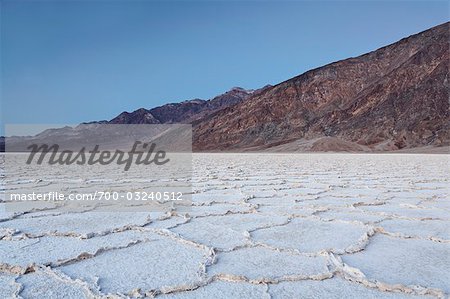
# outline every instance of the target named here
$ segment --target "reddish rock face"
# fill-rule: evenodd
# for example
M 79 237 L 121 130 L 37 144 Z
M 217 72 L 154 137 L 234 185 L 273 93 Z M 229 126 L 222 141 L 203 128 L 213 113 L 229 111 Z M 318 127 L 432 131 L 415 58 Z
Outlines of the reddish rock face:
M 229 150 L 265 148 L 303 138 L 309 139 L 326 136 L 336 137 L 345 141 L 352 142 L 374 149 L 387 150 L 415 147 L 427 145 L 449 145 L 449 138 L 449 22 L 401 40 L 391 45 L 361 56 L 340 61 L 312 70 L 253 95 L 238 103 L 208 115 L 194 123 L 194 150 Z

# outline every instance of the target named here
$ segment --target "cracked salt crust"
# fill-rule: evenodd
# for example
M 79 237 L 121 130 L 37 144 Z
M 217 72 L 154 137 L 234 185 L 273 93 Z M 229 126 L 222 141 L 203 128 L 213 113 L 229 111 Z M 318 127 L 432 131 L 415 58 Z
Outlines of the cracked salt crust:
M 328 209 L 322 212 L 316 213 L 317 216 L 324 220 L 335 220 L 354 221 L 358 221 L 365 224 L 372 224 L 377 223 L 381 221 L 387 217 L 378 215 L 374 215 L 368 214 L 356 209 L 347 208 L 345 209 L 339 209 L 341 210 L 333 209 Z
M 146 226 L 146 227 L 153 228 L 167 229 L 175 227 L 181 224 L 185 223 L 190 219 L 181 216 L 177 217 L 173 216 L 166 219 L 162 219 L 157 221 L 153 221 Z
M 20 212 L 14 212 L 7 206 L 11 204 L 6 202 L 0 205 L 0 222 L 8 220 L 18 216 L 25 215 L 28 213 L 33 213 L 31 212 L 37 213 L 42 210 L 52 210 L 58 208 L 58 205 L 54 202 L 28 202 L 22 206 L 24 207 L 20 209 Z M 1 192 L 0 194 L 0 200 L 1 198 Z
M 213 295 L 215 299 L 243 298 L 266 299 L 270 299 L 270 295 L 266 291 L 266 287 L 263 285 L 258 285 L 242 282 L 234 282 L 214 281 L 204 286 L 191 291 L 187 291 L 178 293 L 162 295 L 161 298 L 168 299 L 208 299 Z
M 169 297 L 180 298 L 296 298 L 300 297 L 353 298 L 411 298 L 424 297 L 445 298 L 450 295 L 449 258 L 449 173 L 443 166 L 449 158 L 443 155 L 257 154 L 194 154 L 193 203 L 189 211 L 114 213 L 105 206 L 76 207 L 51 203 L 27 203 L 20 213 L 11 213 L 0 202 L 0 298 L 29 298 L 57 297 L 76 298 Z M 62 188 L 67 191 L 91 190 L 101 183 L 108 182 L 125 190 L 136 187 L 134 183 L 119 177 L 103 178 L 97 172 L 88 180 L 73 179 L 69 176 L 46 178 L 38 182 L 20 179 L 11 182 L 34 191 Z M 139 202 L 131 210 L 145 208 Z
M 291 205 L 295 204 L 295 200 L 299 197 L 282 195 L 278 195 L 276 196 L 272 196 L 268 197 L 271 198 L 269 201 L 267 197 L 257 197 L 253 196 L 246 201 L 252 204 L 265 205 Z
M 213 203 L 211 202 L 220 203 L 229 203 L 238 202 L 244 199 L 243 194 L 239 190 L 231 189 L 223 190 L 217 189 L 213 189 L 200 193 L 196 193 L 192 195 L 193 201 L 202 203 Z
M 304 217 L 311 216 L 315 213 L 321 210 L 320 208 L 307 208 L 298 206 L 298 204 L 294 203 L 285 203 L 287 204 L 277 202 L 273 204 L 263 204 L 259 206 L 257 210 L 262 213 L 266 215 L 281 215 L 285 216 Z
M 3 298 L 14 298 L 14 297 L 20 290 L 20 285 L 15 282 L 16 275 L 9 274 L 0 272 L 0 297 Z
M 288 224 L 278 227 L 271 227 L 255 231 L 251 233 L 252 238 L 255 242 L 267 244 L 276 248 L 281 248 L 294 249 L 300 252 L 309 253 L 319 252 L 324 250 L 336 253 L 342 253 L 347 250 L 358 250 L 350 247 L 356 244 L 365 243 L 370 228 L 356 222 L 328 221 L 327 222 L 316 219 L 308 219 L 296 218 L 291 220 Z
M 450 221 L 450 215 L 448 211 L 441 209 L 433 207 L 429 208 L 429 207 L 393 203 L 396 201 L 394 200 L 390 202 L 383 205 L 378 205 L 366 206 L 360 207 L 360 209 L 370 213 L 377 213 L 380 215 L 396 216 L 397 218 L 416 219 L 440 219 Z
M 0 228 L 10 228 L 22 233 L 34 236 L 38 236 L 51 233 L 58 235 L 78 236 L 87 238 L 96 235 L 102 235 L 108 232 L 121 229 L 129 225 L 136 225 L 140 226 L 148 224 L 151 221 L 149 213 L 143 212 L 137 212 L 133 213 L 125 212 L 110 213 L 104 212 L 88 212 L 84 213 L 70 213 L 47 217 L 29 218 L 18 218 L 5 222 L 0 222 Z
M 209 268 L 209 275 L 219 276 L 230 280 L 241 281 L 272 282 L 276 282 L 280 280 L 299 279 L 313 278 L 317 279 L 331 275 L 326 265 L 326 258 L 323 256 L 313 256 L 297 255 L 289 253 L 277 251 L 262 247 L 254 247 L 250 248 L 243 248 L 228 252 L 224 252 L 217 257 L 217 262 Z
M 195 285 L 200 279 L 198 273 L 201 268 L 201 264 L 205 259 L 207 252 L 198 248 L 185 245 L 176 241 L 160 237 L 159 239 L 137 244 L 124 248 L 105 252 L 91 259 L 85 259 L 75 263 L 60 267 L 59 268 L 62 272 L 73 278 L 78 278 L 93 283 L 99 276 L 98 284 L 102 293 L 116 293 L 127 294 L 131 293 L 134 289 L 139 288 L 146 291 L 175 288 L 180 285 Z
M 173 231 L 180 234 L 184 237 L 206 245 L 224 250 L 230 250 L 240 245 L 248 244 L 248 231 L 263 227 L 271 226 L 285 223 L 287 221 L 287 217 L 275 216 L 270 218 L 259 214 L 233 214 L 233 215 L 205 217 L 194 219 L 184 225 L 174 228 Z
M 439 240 L 442 242 L 450 242 L 450 221 L 436 220 L 426 219 L 428 220 L 418 220 L 396 219 L 387 219 L 379 224 L 383 229 L 383 230 L 395 235 L 396 234 L 400 236 L 407 237 L 414 237 Z
M 17 283 L 21 285 L 22 290 L 21 291 L 20 296 L 24 298 L 36 299 L 47 298 L 62 298 L 73 299 L 86 298 L 89 293 L 80 286 L 75 283 L 69 283 L 45 272 L 40 270 L 21 276 L 17 279 Z
M 344 255 L 342 258 L 343 262 L 362 271 L 367 278 L 392 284 L 413 285 L 438 289 L 443 290 L 446 294 L 450 293 L 450 244 L 418 239 L 404 239 L 381 235 L 376 235 L 370 241 L 370 243 L 365 250 L 351 255 Z
M 229 213 L 242 213 L 251 212 L 252 207 L 249 205 L 239 204 L 225 204 L 217 203 L 206 205 L 197 205 L 198 203 L 194 201 L 195 206 L 192 207 L 192 208 L 187 214 L 192 217 L 197 217 L 219 215 L 223 215 Z
M 156 237 L 156 235 L 151 233 L 144 233 L 133 231 L 126 231 L 96 238 L 84 239 L 69 237 L 47 235 L 37 238 L 27 238 L 8 240 L 2 240 L 0 243 L 0 269 L 12 271 L 14 266 L 17 273 L 24 273 L 30 267 L 34 265 L 51 265 L 56 266 L 60 264 L 71 262 L 94 255 L 99 252 L 125 247 L 135 243 L 142 242 Z
M 348 281 L 338 278 L 331 278 L 333 279 L 318 280 L 306 280 L 291 282 L 282 282 L 269 286 L 269 292 L 272 299 L 291 298 L 295 298 L 299 297 L 304 298 L 316 298 L 339 299 L 343 298 L 350 299 L 358 299 L 362 298 L 373 299 L 386 299 L 397 298 L 401 299 L 414 298 L 425 298 L 421 296 L 414 296 L 398 293 L 389 293 L 380 291 L 376 289 L 367 288 L 357 283 Z
M 312 200 L 306 200 L 300 199 L 296 202 L 298 206 L 303 207 L 309 207 L 318 208 L 322 207 L 331 208 L 343 208 L 350 207 L 355 204 L 362 203 L 369 204 L 373 202 L 373 199 L 366 198 L 350 197 L 348 198 L 344 197 L 330 196 L 326 195 L 319 196 Z

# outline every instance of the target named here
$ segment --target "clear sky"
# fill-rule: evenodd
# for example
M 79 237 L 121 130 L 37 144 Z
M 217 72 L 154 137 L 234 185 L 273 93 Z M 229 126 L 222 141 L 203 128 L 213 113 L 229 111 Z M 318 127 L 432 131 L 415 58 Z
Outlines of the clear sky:
M 338 60 L 362 54 L 449 20 L 448 1 L 361 1 L 355 2 L 333 1 L 328 2 L 316 1 L 130 1 L 105 0 L 93 1 L 35 1 L 1 0 L 1 60 L 2 74 L 1 125 L 8 123 L 77 123 L 85 121 L 109 119 L 123 111 L 131 111 L 141 107 L 150 108 L 166 103 L 195 98 L 207 99 L 224 92 L 233 87 L 256 88 L 283 81 L 311 69 Z

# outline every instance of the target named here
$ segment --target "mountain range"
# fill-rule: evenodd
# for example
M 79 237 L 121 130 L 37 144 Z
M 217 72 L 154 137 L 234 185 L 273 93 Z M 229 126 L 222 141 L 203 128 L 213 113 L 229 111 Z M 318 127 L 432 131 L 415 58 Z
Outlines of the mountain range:
M 182 103 L 171 103 L 148 110 L 143 108 L 130 112 L 122 112 L 121 114 L 109 121 L 109 123 L 116 124 L 161 124 L 184 123 L 191 123 L 223 109 L 237 104 L 251 96 L 258 94 L 271 86 L 269 85 L 257 90 L 246 90 L 239 87 L 235 87 L 225 93 L 208 100 L 195 99 L 181 102 Z
M 132 112 L 123 112 L 111 120 L 92 123 L 131 124 L 161 124 L 190 123 L 193 128 L 193 150 L 201 151 L 389 151 L 436 147 L 446 148 L 450 145 L 449 88 L 449 21 L 366 54 L 332 63 L 309 71 L 273 86 L 268 85 L 256 90 L 248 90 L 236 87 L 225 93 L 208 100 L 197 99 L 168 104 L 150 109 L 142 108 Z

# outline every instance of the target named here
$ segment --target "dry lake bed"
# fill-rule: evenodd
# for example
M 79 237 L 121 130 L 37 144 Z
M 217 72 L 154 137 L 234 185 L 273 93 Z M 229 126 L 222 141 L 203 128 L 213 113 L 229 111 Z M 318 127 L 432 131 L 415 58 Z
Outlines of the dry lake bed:
M 112 298 L 135 297 L 192 298 L 447 298 L 450 293 L 450 234 L 449 155 L 387 154 L 194 154 L 193 197 L 192 207 L 187 211 L 118 212 L 102 211 L 93 208 L 67 209 L 63 203 L 50 202 L 36 206 L 30 203 L 28 210 L 14 213 L 5 209 L 5 202 L 0 208 L 0 298 Z M 45 184 L 45 180 L 17 182 L 30 187 Z M 89 180 L 74 181 L 68 188 L 82 188 Z M 6 182 L 9 187 L 15 182 Z

